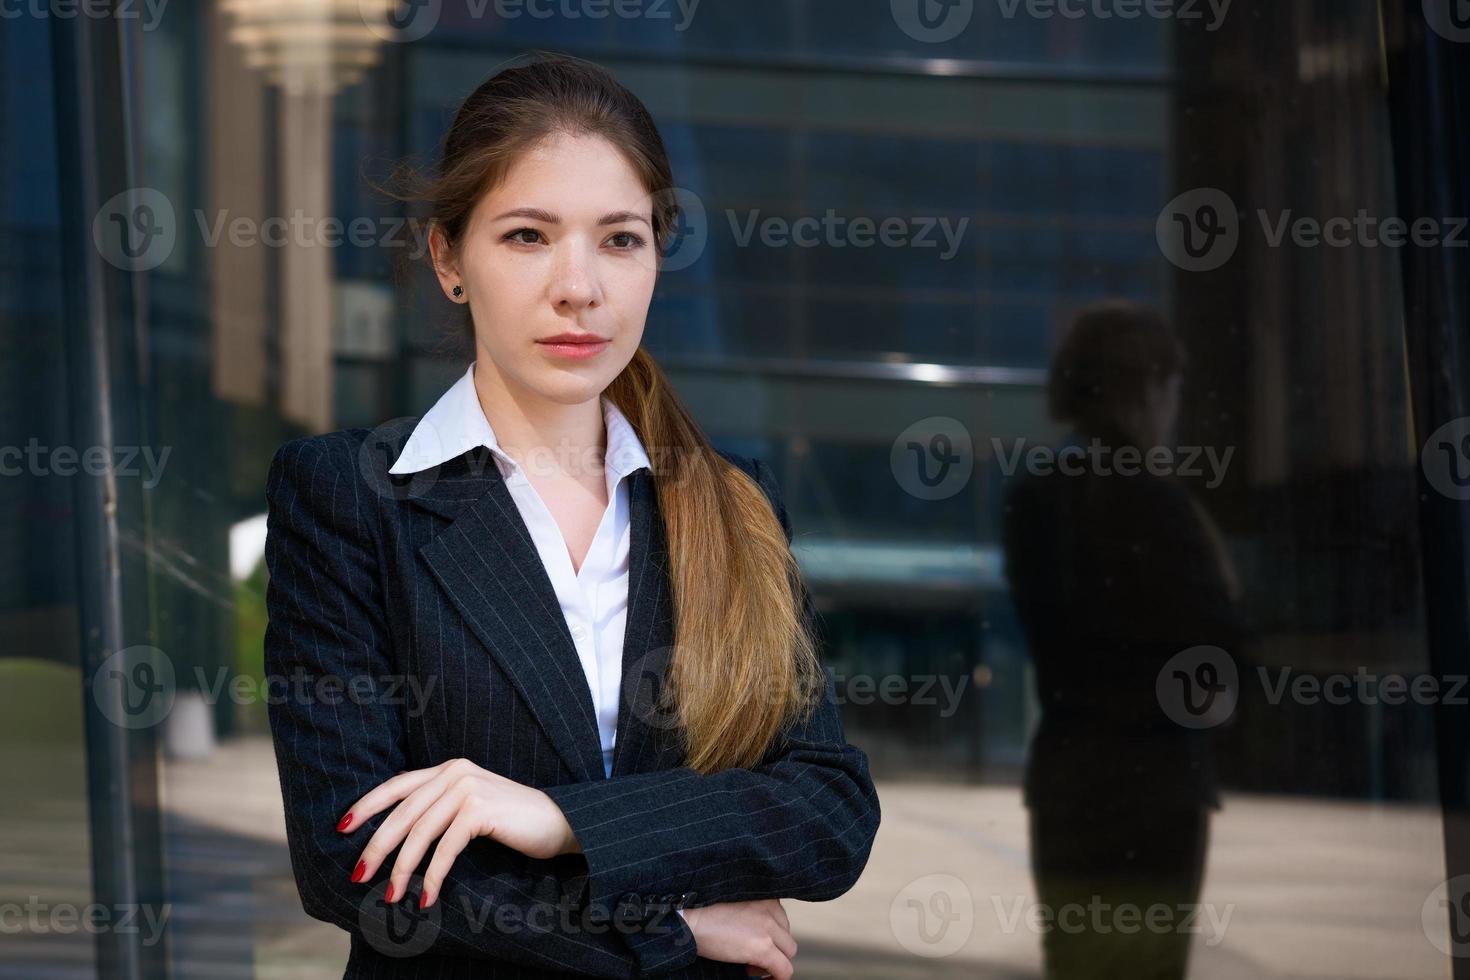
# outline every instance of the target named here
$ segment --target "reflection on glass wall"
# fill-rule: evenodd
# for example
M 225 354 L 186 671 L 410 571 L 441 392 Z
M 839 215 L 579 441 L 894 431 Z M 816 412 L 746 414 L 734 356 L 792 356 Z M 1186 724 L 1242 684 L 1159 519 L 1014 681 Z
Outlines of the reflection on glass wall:
M 423 224 L 378 190 L 398 161 L 429 162 L 460 98 L 528 48 L 562 49 L 603 63 L 648 104 L 668 145 L 686 214 L 647 320 L 645 341 L 718 446 L 768 461 L 782 484 L 850 740 L 868 752 L 883 800 L 884 822 L 864 879 L 835 903 L 788 903 L 803 977 L 1444 977 L 1458 961 L 1435 737 L 1456 680 L 1433 673 L 1426 627 L 1420 438 L 1406 340 L 1403 226 L 1388 64 L 1395 44 L 1466 58 L 1453 17 L 1385 12 L 1369 1 L 1172 4 L 798 0 L 786 3 L 296 4 L 220 0 L 68 20 L 29 7 L 0 28 L 0 273 L 5 414 L 0 755 L 15 787 L 0 804 L 3 977 L 147 975 L 149 949 L 177 976 L 340 976 L 350 937 L 302 912 L 289 861 L 264 697 L 264 478 L 272 452 L 285 438 L 421 414 L 468 363 L 454 316 L 429 275 Z M 95 423 L 130 433 L 103 454 L 126 479 L 115 541 L 106 536 L 106 473 L 83 466 Z M 168 692 L 152 715 L 117 717 L 97 669 Z M 69 137 L 82 104 L 111 127 L 97 145 Z M 72 55 L 83 38 L 114 54 L 84 80 Z M 57 925 L 91 903 L 114 919 L 98 931 Z M 93 630 L 103 593 L 126 609 L 111 635 Z M 92 559 L 110 546 L 126 557 L 112 586 Z M 1448 249 L 1451 218 L 1408 247 Z M 120 295 L 91 333 L 77 317 Z M 134 935 L 115 926 L 124 904 L 143 919 Z
M 43 21 L 20 21 L 0 32 L 0 168 L 7 175 L 0 203 L 0 398 L 5 419 L 0 479 L 0 553 L 0 619 L 0 765 L 9 788 L 0 797 L 0 839 L 5 840 L 0 900 L 6 912 L 6 953 L 0 953 L 0 970 L 25 976 L 25 964 L 44 964 L 86 974 L 97 966 L 92 946 L 14 927 L 25 908 L 84 907 L 94 894 L 83 712 L 84 678 L 79 649 L 72 473 L 82 464 L 68 438 L 66 357 L 62 284 L 55 92 L 48 81 L 48 25 Z

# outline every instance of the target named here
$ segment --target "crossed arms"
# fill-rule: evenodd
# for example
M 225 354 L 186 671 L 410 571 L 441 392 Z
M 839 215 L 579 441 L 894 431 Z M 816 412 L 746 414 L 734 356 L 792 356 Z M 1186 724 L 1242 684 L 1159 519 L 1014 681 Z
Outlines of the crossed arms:
M 656 912 L 633 921 L 603 922 L 591 910 L 612 909 L 629 893 L 692 893 L 699 905 L 768 898 L 833 899 L 853 886 L 864 866 L 881 816 L 863 752 L 845 742 L 831 682 L 809 720 L 787 732 L 758 767 L 702 775 L 687 767 L 543 789 L 563 809 L 583 852 L 536 860 L 484 837 L 471 842 L 445 877 L 427 951 L 617 978 L 651 975 L 690 966 L 698 955 L 692 934 L 680 916 Z M 348 432 L 294 440 L 277 451 L 269 475 L 267 674 L 376 678 L 394 669 L 373 528 L 379 516 L 358 471 L 357 446 Z M 350 881 L 362 845 L 392 810 L 371 817 L 353 834 L 338 833 L 336 823 L 347 805 L 408 766 L 403 744 L 408 736 L 400 704 L 357 698 L 328 702 L 283 698 L 269 710 L 284 801 L 289 854 L 305 911 L 380 945 L 387 912 L 365 884 Z M 770 498 L 789 541 L 792 529 L 774 480 L 758 460 L 753 474 Z

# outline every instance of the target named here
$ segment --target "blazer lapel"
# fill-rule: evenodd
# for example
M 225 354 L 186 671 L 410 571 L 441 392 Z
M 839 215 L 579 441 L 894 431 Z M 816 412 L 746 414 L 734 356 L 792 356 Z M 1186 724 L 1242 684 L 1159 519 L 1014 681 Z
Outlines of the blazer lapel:
M 416 504 L 451 518 L 453 524 L 418 550 L 448 597 L 530 706 L 556 750 L 579 782 L 605 778 L 592 696 L 552 584 L 527 529 L 495 463 L 486 450 L 453 460 L 423 493 L 410 497 Z M 473 456 L 462 477 L 451 466 Z
M 647 469 L 639 469 L 628 476 L 630 504 L 629 595 L 621 670 L 619 715 L 612 768 L 613 777 L 643 770 L 645 742 L 669 730 L 674 719 L 656 710 L 655 703 L 662 690 L 672 649 L 666 548 L 653 477 Z

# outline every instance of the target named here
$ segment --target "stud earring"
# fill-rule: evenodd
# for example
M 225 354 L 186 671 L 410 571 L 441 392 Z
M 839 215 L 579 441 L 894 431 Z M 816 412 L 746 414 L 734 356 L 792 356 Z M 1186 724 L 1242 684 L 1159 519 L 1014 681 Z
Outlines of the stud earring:
M 452 291 L 453 295 L 457 298 L 463 295 L 463 288 L 459 285 L 454 286 Z

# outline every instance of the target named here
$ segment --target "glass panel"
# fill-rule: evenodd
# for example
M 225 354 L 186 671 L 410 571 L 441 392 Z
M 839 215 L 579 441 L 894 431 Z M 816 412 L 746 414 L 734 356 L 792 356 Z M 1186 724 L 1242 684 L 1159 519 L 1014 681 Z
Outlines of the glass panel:
M 93 904 L 92 858 L 78 622 L 72 477 L 87 459 L 72 440 L 67 408 L 61 234 L 50 23 L 43 18 L 19 18 L 0 32 L 0 172 L 7 174 L 0 195 L 0 410 L 5 420 L 0 445 L 0 691 L 0 763 L 8 788 L 0 797 L 0 840 L 5 841 L 0 869 L 0 907 L 5 910 L 5 952 L 0 955 L 0 972 L 8 976 L 91 975 L 96 968 L 95 948 L 66 929 Z
M 1448 72 L 1470 57 L 1451 5 L 1332 0 L 1246 5 L 1200 0 L 796 0 L 780 3 L 507 1 L 398 4 L 399 36 L 350 9 L 326 49 L 292 42 L 330 4 L 185 3 L 86 28 L 122 61 L 99 141 L 116 165 L 65 167 L 65 91 L 83 72 L 64 58 L 83 26 L 30 9 L 0 31 L 0 296 L 4 415 L 0 526 L 7 561 L 0 575 L 0 754 L 20 791 L 0 802 L 0 909 L 83 907 L 119 866 L 165 881 L 169 962 L 176 976 L 339 977 L 349 954 L 349 931 L 302 910 L 265 701 L 265 482 L 271 454 L 288 438 L 420 415 L 465 371 L 464 310 L 445 303 L 427 262 L 421 218 L 379 191 L 397 161 L 431 165 L 460 103 L 485 77 L 533 47 L 564 49 L 604 64 L 650 108 L 687 201 L 692 262 L 660 273 L 643 340 L 715 446 L 766 461 L 782 487 L 848 739 L 867 754 L 882 802 L 882 827 L 862 879 L 835 902 L 787 902 L 803 976 L 1432 978 L 1465 972 L 1455 824 L 1441 809 L 1441 773 L 1456 769 L 1462 680 L 1431 655 L 1432 614 L 1464 620 L 1463 584 L 1438 563 L 1426 494 L 1459 500 L 1461 430 L 1424 438 L 1425 385 L 1459 389 L 1463 366 L 1415 361 L 1411 327 L 1448 305 L 1435 337 L 1457 350 L 1464 312 L 1404 270 L 1440 260 L 1440 241 L 1412 253 L 1383 242 L 1385 218 L 1403 217 L 1406 154 L 1440 187 L 1459 187 L 1463 160 L 1411 138 L 1441 107 L 1403 95 L 1403 61 Z M 87 697 L 95 528 L 120 525 L 122 631 L 171 669 L 167 714 L 121 735 Z M 121 518 L 27 449 L 73 442 L 81 404 L 169 456 L 124 490 Z M 0 976 L 128 975 L 86 942 L 29 924 L 8 942 Z M 67 218 L 69 203 L 124 178 L 153 208 Z M 68 265 L 92 235 L 125 299 Z M 162 852 L 141 827 L 108 825 L 117 798 L 126 813 L 161 807 Z M 79 354 L 108 355 L 108 392 L 78 373 Z M 165 242 L 120 265 L 111 234 Z M 80 315 L 108 326 L 90 339 Z

